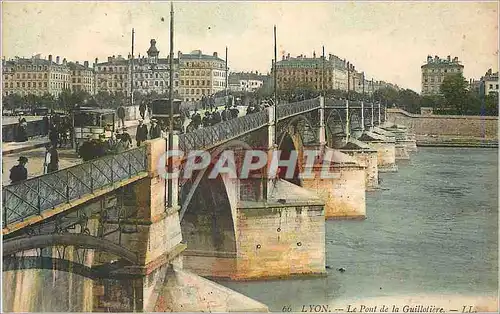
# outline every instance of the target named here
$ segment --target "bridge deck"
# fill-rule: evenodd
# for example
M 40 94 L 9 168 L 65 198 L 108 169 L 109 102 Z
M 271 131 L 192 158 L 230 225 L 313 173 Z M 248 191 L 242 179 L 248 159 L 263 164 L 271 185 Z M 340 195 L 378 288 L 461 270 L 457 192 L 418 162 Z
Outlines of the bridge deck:
M 146 147 L 140 147 L 115 155 L 111 155 L 48 174 L 3 187 L 2 191 L 3 201 L 2 215 L 4 232 L 8 233 L 18 229 L 30 223 L 49 217 L 134 181 L 141 179 L 147 175 L 147 164 Z

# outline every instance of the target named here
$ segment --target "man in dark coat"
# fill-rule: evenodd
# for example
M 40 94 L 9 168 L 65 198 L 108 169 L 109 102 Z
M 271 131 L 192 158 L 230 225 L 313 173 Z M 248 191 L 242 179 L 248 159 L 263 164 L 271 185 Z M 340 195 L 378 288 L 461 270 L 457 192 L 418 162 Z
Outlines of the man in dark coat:
M 56 124 L 54 124 L 50 127 L 49 134 L 49 139 L 51 143 L 52 146 L 57 146 L 57 145 L 59 141 L 59 132 Z
M 221 116 L 222 121 L 226 121 L 230 119 L 230 115 L 228 107 L 226 106 L 224 110 L 222 111 Z
M 46 173 L 50 173 L 59 170 L 59 161 L 58 152 L 56 146 L 51 145 L 47 147 L 47 155 L 51 156 L 50 157 L 49 160 L 46 160 L 47 165 L 46 166 Z
M 196 108 L 195 110 L 191 118 L 191 119 L 193 123 L 196 128 L 202 123 L 202 120 L 200 115 L 197 111 Z
M 145 118 L 145 114 L 147 107 L 146 109 L 146 104 L 143 102 L 142 102 L 139 107 L 139 108 L 141 119 L 144 119 Z
M 121 122 L 121 125 L 122 127 L 126 125 L 124 125 L 125 113 L 125 108 L 122 106 L 120 106 L 117 110 L 117 115 L 119 119 L 118 123 L 119 122 Z
M 125 147 L 128 149 L 132 144 L 132 139 L 129 133 L 128 133 L 126 128 L 123 128 L 123 133 L 121 135 L 121 142 L 122 140 L 125 144 Z
M 239 111 L 235 104 L 233 107 L 229 109 L 230 114 L 232 119 L 234 119 L 238 117 L 239 113 Z
M 151 121 L 150 134 L 150 138 L 153 139 L 159 138 L 161 135 L 161 129 L 159 125 L 158 126 L 157 121 L 156 119 L 152 119 Z
M 10 170 L 10 179 L 12 184 L 22 181 L 27 179 L 28 175 L 27 169 L 26 169 L 25 165 L 27 164 L 28 160 L 26 157 L 22 156 L 18 159 L 19 164 L 15 166 L 13 166 Z
M 212 114 L 212 125 L 216 124 L 221 122 L 222 120 L 220 113 L 215 109 L 214 110 Z
M 137 128 L 136 137 L 137 146 L 139 147 L 143 141 L 146 141 L 148 136 L 148 129 L 146 125 L 145 124 L 144 125 L 142 120 L 139 120 L 139 124 Z
M 207 127 L 210 126 L 212 118 L 211 117 L 211 113 L 207 110 L 204 115 L 203 119 L 202 120 L 203 127 Z

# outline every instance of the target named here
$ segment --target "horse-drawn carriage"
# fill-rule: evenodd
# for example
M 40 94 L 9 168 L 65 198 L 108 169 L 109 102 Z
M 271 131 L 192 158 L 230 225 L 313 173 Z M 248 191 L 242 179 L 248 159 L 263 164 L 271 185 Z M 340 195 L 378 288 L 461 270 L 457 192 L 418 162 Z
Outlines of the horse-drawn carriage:
M 150 106 L 151 110 L 151 119 L 156 119 L 161 128 L 168 128 L 170 121 L 170 103 L 169 99 L 163 98 L 161 99 L 157 99 L 152 101 Z M 185 118 L 180 109 L 181 100 L 177 99 L 173 99 L 173 122 L 174 131 L 183 132 L 183 124 Z
M 102 109 L 90 107 L 81 107 L 73 111 L 73 126 L 74 130 L 73 135 L 74 146 L 78 152 L 78 149 L 82 143 L 90 139 L 96 139 L 103 138 L 106 140 L 112 137 L 112 135 L 115 131 L 115 111 L 111 109 Z

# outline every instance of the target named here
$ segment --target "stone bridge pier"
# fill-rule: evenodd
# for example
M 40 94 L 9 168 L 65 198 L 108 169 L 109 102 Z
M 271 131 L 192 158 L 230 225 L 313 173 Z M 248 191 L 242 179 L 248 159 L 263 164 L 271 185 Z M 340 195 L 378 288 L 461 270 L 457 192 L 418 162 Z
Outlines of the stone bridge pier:
M 133 182 L 123 182 L 111 192 L 97 197 L 37 223 L 10 225 L 4 229 L 3 307 L 8 311 L 46 311 L 147 312 L 180 311 L 268 311 L 266 306 L 231 290 L 184 270 L 182 253 L 187 247 L 183 242 L 179 214 L 179 207 L 174 200 L 170 206 L 166 206 L 166 182 L 158 172 L 166 146 L 164 138 L 146 142 L 147 162 L 146 172 Z

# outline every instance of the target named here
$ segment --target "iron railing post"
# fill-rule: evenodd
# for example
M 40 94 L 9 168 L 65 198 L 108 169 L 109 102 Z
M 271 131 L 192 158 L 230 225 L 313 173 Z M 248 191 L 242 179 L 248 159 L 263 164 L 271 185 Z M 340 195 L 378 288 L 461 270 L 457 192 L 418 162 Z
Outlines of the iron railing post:
M 114 184 L 114 171 L 113 166 L 115 159 L 114 161 L 114 156 L 112 156 L 111 159 L 110 169 L 111 171 L 110 170 L 111 174 L 111 184 Z
M 40 190 L 40 181 L 42 180 L 36 180 L 37 184 L 37 202 L 38 214 L 41 215 L 41 207 Z
M 70 177 L 70 174 L 68 169 L 66 172 L 66 178 L 67 176 L 66 181 L 66 200 L 68 203 L 70 199 L 69 194 Z
M 129 179 L 132 175 L 132 168 L 131 170 L 132 166 L 131 168 L 132 159 L 131 157 L 132 153 L 129 153 L 128 156 L 128 169 Z
M 6 206 L 7 202 L 6 199 L 7 191 L 6 189 L 2 189 L 3 198 L 2 196 L 3 204 L 3 227 L 6 227 L 7 223 L 7 217 L 8 217 L 7 213 L 8 207 Z
M 90 183 L 91 191 L 93 194 L 94 190 L 94 185 L 93 168 L 93 163 L 88 164 L 90 165 Z

